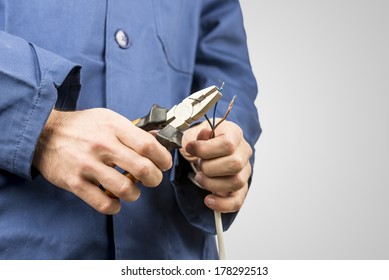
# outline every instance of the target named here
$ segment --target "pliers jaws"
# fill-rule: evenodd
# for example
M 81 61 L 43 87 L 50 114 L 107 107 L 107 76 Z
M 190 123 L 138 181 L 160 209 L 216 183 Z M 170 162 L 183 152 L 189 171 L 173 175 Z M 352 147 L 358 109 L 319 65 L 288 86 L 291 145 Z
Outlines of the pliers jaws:
M 222 95 L 216 86 L 212 86 L 196 92 L 192 94 L 186 98 L 181 102 L 170 109 L 167 113 L 167 122 L 172 126 L 182 131 L 188 128 L 190 124 L 204 116 L 209 109 L 216 104 L 216 102 L 220 99 Z
M 157 140 L 168 149 L 171 150 L 175 148 L 181 148 L 182 132 L 190 126 L 193 122 L 198 120 L 205 115 L 208 110 L 215 105 L 222 95 L 216 86 L 210 86 L 210 87 L 203 89 L 192 94 L 187 97 L 181 102 L 175 105 L 169 110 L 161 107 L 157 105 L 153 105 L 148 115 L 133 122 L 135 125 L 145 130 L 152 130 L 159 129 L 156 136 Z

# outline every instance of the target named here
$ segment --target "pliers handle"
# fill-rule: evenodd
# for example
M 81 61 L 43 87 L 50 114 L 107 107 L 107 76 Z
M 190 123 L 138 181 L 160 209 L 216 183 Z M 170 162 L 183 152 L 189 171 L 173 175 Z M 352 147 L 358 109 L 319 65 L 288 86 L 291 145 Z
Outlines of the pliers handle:
M 156 139 L 164 146 L 169 150 L 172 150 L 176 148 L 181 148 L 182 138 L 183 134 L 181 130 L 175 128 L 167 123 L 167 117 L 168 109 L 162 107 L 155 103 L 151 108 L 149 113 L 143 117 L 133 121 L 132 123 L 146 131 L 157 130 Z

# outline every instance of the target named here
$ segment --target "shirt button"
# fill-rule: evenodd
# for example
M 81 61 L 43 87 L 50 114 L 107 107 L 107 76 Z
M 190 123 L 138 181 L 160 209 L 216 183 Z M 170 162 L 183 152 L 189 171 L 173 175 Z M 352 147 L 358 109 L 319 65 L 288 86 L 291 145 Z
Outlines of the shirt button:
M 119 46 L 124 49 L 130 47 L 131 42 L 128 36 L 123 30 L 120 29 L 116 31 L 115 36 L 116 41 Z

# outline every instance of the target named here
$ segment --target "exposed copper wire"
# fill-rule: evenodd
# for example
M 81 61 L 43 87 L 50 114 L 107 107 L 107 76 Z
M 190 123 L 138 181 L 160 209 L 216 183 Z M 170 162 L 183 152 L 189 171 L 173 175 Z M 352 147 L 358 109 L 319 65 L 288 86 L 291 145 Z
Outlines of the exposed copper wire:
M 218 126 L 224 121 L 225 121 L 229 114 L 231 110 L 235 100 L 236 96 L 236 94 L 231 101 L 225 114 L 221 120 L 219 120 L 215 126 L 211 125 L 210 121 L 209 120 L 207 116 L 208 122 L 210 124 L 212 129 L 211 138 L 214 138 L 215 136 L 215 131 Z

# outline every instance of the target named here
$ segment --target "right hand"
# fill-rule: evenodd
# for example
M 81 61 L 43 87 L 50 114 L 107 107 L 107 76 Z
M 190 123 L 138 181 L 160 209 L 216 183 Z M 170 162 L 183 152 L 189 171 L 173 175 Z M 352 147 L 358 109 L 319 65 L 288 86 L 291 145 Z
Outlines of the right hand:
M 108 109 L 97 108 L 82 111 L 68 112 L 52 111 L 38 141 L 33 160 L 33 164 L 50 183 L 73 193 L 99 212 L 106 214 L 114 214 L 120 211 L 120 199 L 112 198 L 99 188 L 100 183 L 107 190 L 125 201 L 136 201 L 141 193 L 136 184 L 113 167 L 118 166 L 127 171 L 146 186 L 151 187 L 158 186 L 162 180 L 162 171 L 171 168 L 172 164 L 171 154 L 149 133 L 135 126 L 126 118 Z

